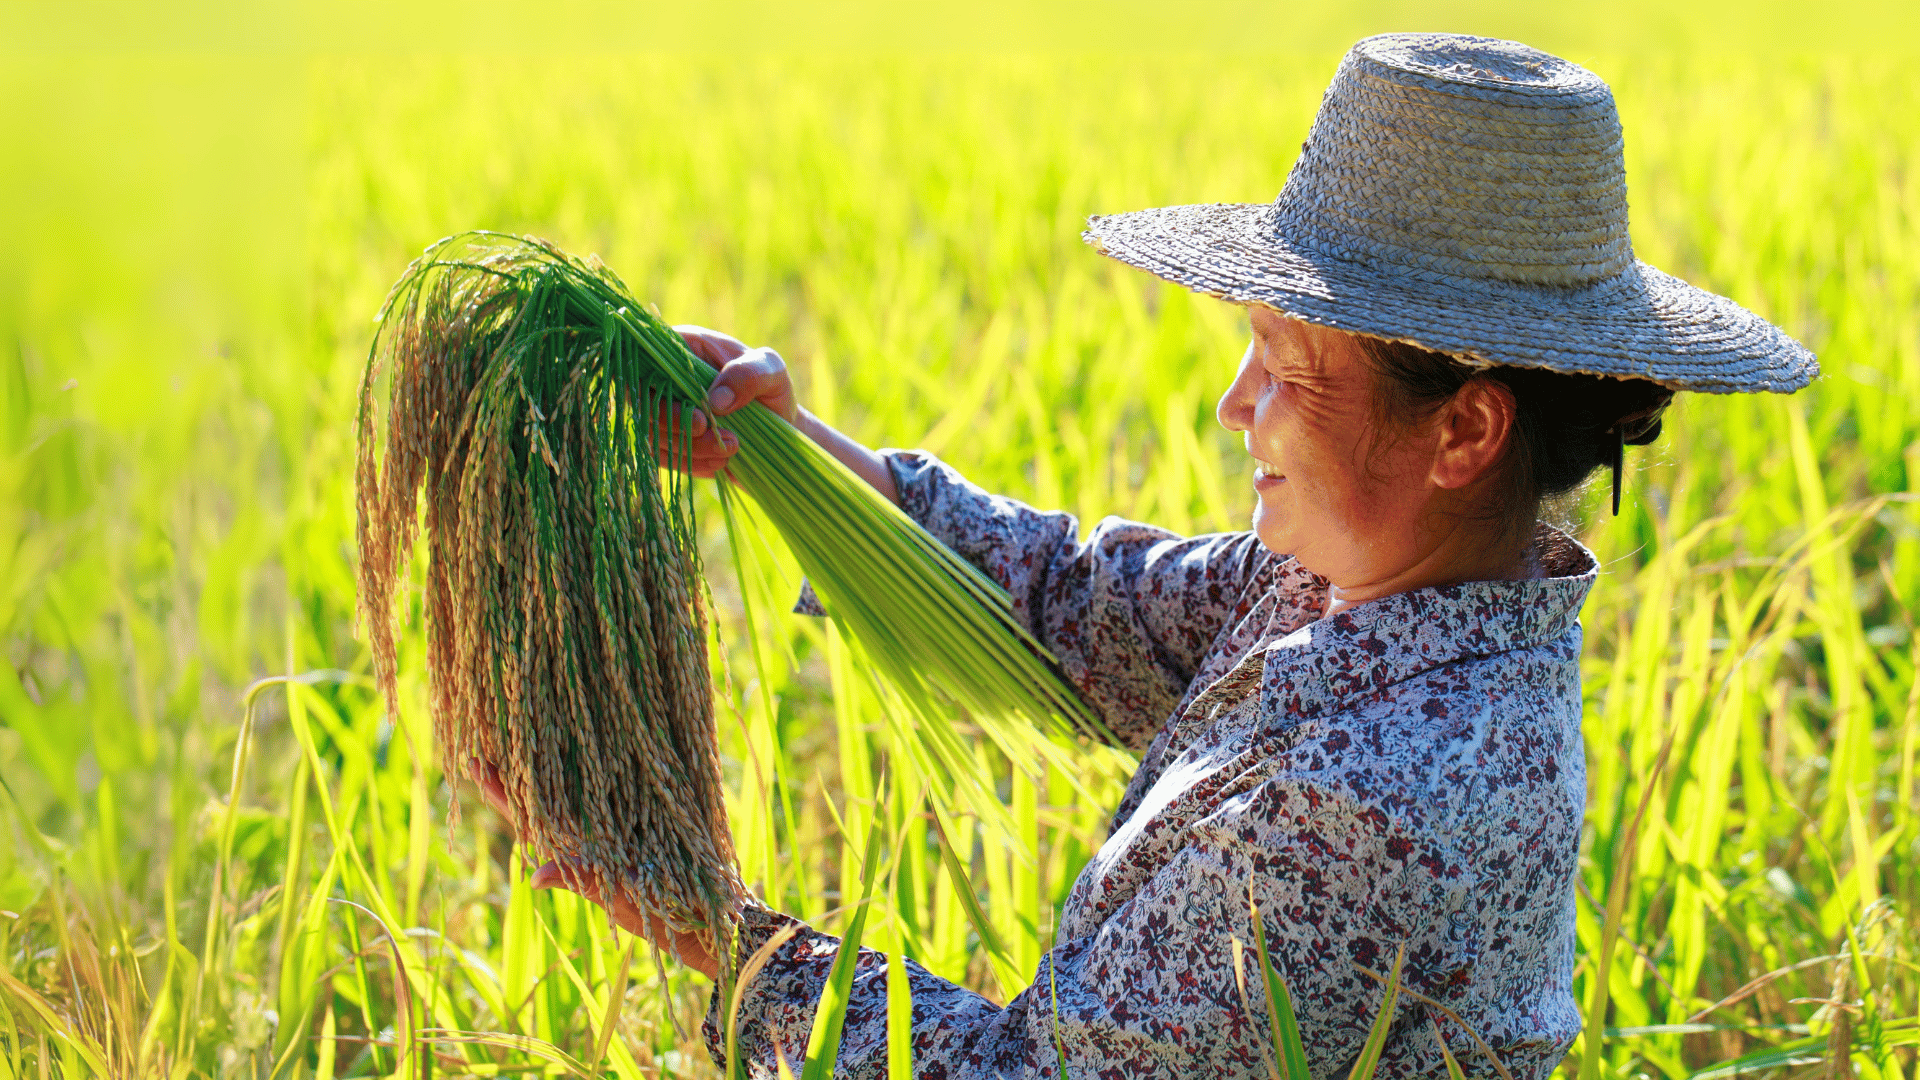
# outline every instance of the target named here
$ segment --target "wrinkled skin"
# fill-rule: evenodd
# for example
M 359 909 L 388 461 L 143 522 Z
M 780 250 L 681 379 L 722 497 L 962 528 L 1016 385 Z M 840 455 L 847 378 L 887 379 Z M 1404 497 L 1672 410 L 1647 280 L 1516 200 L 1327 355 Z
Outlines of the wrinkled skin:
M 1477 512 L 1495 496 L 1496 467 L 1511 435 L 1514 405 L 1509 391 L 1490 381 L 1471 381 L 1455 398 L 1407 430 L 1386 430 L 1376 400 L 1375 377 L 1351 335 L 1252 308 L 1252 338 L 1232 384 L 1221 397 L 1216 414 L 1222 426 L 1241 433 L 1256 468 L 1253 482 L 1258 499 L 1251 526 L 1268 550 L 1294 555 L 1302 565 L 1332 582 L 1328 614 L 1361 602 L 1429 586 L 1527 576 L 1523 539 L 1509 538 L 1505 522 L 1487 520 Z

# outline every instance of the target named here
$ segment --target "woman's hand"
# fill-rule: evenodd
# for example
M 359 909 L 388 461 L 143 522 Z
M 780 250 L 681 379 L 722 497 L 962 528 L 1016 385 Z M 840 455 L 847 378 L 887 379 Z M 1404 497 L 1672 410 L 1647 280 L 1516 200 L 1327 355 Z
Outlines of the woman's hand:
M 789 373 L 783 359 L 772 348 L 748 348 L 741 341 L 723 333 L 693 325 L 674 326 L 692 352 L 718 371 L 708 394 L 707 410 L 693 410 L 683 421 L 679 406 L 664 407 L 657 425 L 669 464 L 699 477 L 713 477 L 739 449 L 736 437 L 713 423 L 714 418 L 723 417 L 758 401 L 797 427 L 802 423 Z M 681 439 L 692 437 L 690 459 L 681 461 Z M 677 430 L 676 422 L 688 425 L 686 431 Z
M 656 427 L 669 465 L 706 479 L 721 471 L 740 448 L 735 434 L 714 426 L 713 418 L 726 416 L 757 400 L 787 420 L 897 506 L 900 498 L 889 467 L 876 453 L 798 407 L 789 371 L 779 354 L 768 348 L 751 349 L 730 335 L 693 325 L 674 326 L 693 353 L 718 371 L 709 392 L 707 410 L 695 410 L 682 422 L 679 406 L 664 406 Z M 680 442 L 690 436 L 692 445 L 685 461 L 681 460 Z M 685 422 L 689 429 L 682 433 L 675 425 Z
M 560 887 L 575 893 L 607 910 L 616 924 L 627 931 L 677 955 L 691 969 L 717 980 L 717 960 L 693 933 L 675 932 L 663 921 L 640 910 L 623 897 L 614 895 L 609 905 L 604 884 L 596 873 L 567 860 L 544 863 L 531 874 L 528 884 L 535 889 Z M 504 788 L 496 775 L 490 773 L 479 780 L 482 798 L 509 824 L 513 820 Z

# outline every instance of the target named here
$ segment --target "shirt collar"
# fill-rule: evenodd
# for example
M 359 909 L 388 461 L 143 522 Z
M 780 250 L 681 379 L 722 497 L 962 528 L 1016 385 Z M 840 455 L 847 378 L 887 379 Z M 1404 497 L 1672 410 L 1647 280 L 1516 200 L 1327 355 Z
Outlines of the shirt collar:
M 1286 724 L 1317 715 L 1347 696 L 1375 691 L 1449 662 L 1543 644 L 1561 637 L 1577 624 L 1579 610 L 1598 573 L 1593 554 L 1560 530 L 1541 524 L 1533 542 L 1544 576 L 1525 580 L 1479 581 L 1418 589 L 1359 604 L 1324 619 L 1310 622 L 1264 646 L 1262 710 Z

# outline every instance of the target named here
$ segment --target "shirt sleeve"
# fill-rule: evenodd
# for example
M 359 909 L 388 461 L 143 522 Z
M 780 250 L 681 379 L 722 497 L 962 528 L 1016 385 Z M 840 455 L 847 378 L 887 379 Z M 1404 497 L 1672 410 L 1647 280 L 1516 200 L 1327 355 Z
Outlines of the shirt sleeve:
M 1137 1080 L 1198 1076 L 1266 1079 L 1272 1046 L 1264 989 L 1256 971 L 1248 887 L 1261 908 L 1268 949 L 1291 992 L 1313 1077 L 1343 1077 L 1363 1044 L 1384 993 L 1354 965 L 1385 972 L 1399 943 L 1408 942 L 1410 985 L 1420 985 L 1419 957 L 1447 892 L 1431 871 L 1444 860 L 1430 842 L 1337 791 L 1267 784 L 1231 801 L 1191 830 L 1189 843 L 1092 934 L 1054 948 L 1042 959 L 1032 984 L 1002 1008 L 909 962 L 915 1076 L 947 1080 L 1055 1077 L 1066 1064 L 1066 1075 Z M 831 936 L 803 929 L 743 989 L 737 1044 L 751 1077 L 775 1077 L 777 1055 L 799 1073 L 818 999 L 840 944 Z M 886 957 L 863 949 L 850 995 L 835 1076 L 883 1078 L 887 1068 Z M 1394 1077 L 1441 1070 L 1440 1056 L 1421 1008 L 1404 999 L 1379 1075 Z M 1244 943 L 1245 998 L 1234 975 L 1234 939 Z M 719 1062 L 717 1011 L 709 1013 L 706 1035 Z
M 1009 590 L 1015 615 L 1060 662 L 1063 672 L 1104 724 L 1131 750 L 1144 749 L 1179 702 L 1217 635 L 1247 608 L 1248 584 L 1274 559 L 1250 532 L 1186 536 L 1109 516 L 1082 542 L 1074 514 L 1044 511 L 984 491 L 932 456 L 918 451 L 882 450 L 897 486 L 903 510 L 936 538 Z

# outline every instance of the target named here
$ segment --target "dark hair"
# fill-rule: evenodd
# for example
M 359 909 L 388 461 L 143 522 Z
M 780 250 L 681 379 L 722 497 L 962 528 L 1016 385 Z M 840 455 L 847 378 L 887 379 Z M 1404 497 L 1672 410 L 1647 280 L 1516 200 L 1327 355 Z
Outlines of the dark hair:
M 1542 500 L 1574 490 L 1597 468 L 1612 465 L 1622 445 L 1647 445 L 1659 436 L 1663 412 L 1674 392 L 1652 381 L 1508 366 L 1478 367 L 1413 344 L 1356 336 L 1376 375 L 1386 430 L 1405 430 L 1418 424 L 1470 382 L 1483 379 L 1503 385 L 1515 399 L 1515 421 L 1502 467 L 1506 475 L 1505 494 L 1490 516 L 1506 520 L 1512 529 L 1531 529 Z

